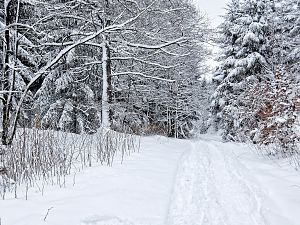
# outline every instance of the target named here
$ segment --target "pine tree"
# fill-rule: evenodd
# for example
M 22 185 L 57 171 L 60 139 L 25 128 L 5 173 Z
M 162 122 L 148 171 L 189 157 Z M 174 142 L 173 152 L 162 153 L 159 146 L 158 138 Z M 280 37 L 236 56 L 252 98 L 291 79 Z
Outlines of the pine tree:
M 300 72 L 300 15 L 300 2 L 295 0 L 289 0 L 287 1 L 281 1 L 282 4 L 278 6 L 277 12 L 279 18 L 282 22 L 281 26 L 283 34 L 282 41 L 282 45 L 281 50 L 283 47 L 287 54 L 283 55 L 285 65 L 289 65 L 289 70 L 292 72 Z M 283 11 L 278 11 L 281 9 Z
M 221 35 L 222 33 L 221 43 L 223 43 L 224 53 L 221 65 L 216 72 L 214 79 L 218 86 L 212 98 L 212 104 L 211 108 L 216 126 L 223 131 L 223 138 L 227 140 L 234 140 L 238 139 L 238 131 L 243 125 L 239 117 L 239 110 L 244 104 L 243 100 L 239 98 L 243 92 L 247 92 L 248 86 L 251 82 L 260 82 L 262 74 L 267 63 L 267 58 L 270 53 L 270 49 L 268 45 L 269 25 L 266 17 L 272 9 L 272 5 L 269 1 L 259 0 L 251 0 L 239 1 L 233 0 L 229 6 L 224 22 L 221 27 Z
M 246 140 L 250 140 L 261 147 L 268 146 L 271 153 L 283 156 L 288 156 L 297 153 L 297 145 L 299 142 L 299 134 L 295 129 L 299 114 L 299 81 L 297 73 L 299 72 L 297 56 L 297 48 L 292 38 L 300 34 L 296 32 L 298 25 L 295 16 L 295 1 L 278 1 L 274 6 L 272 13 L 269 14 L 267 18 L 270 25 L 270 34 L 268 38 L 268 43 L 272 50 L 267 59 L 268 63 L 265 72 L 260 74 L 261 78 L 261 82 L 254 82 L 249 85 L 249 92 L 244 92 L 241 98 L 245 103 L 240 112 L 240 119 L 244 125 L 240 130 L 240 134 Z
M 299 5 L 296 1 L 277 1 L 272 3 L 265 1 L 246 1 L 234 2 L 232 7 L 223 26 L 223 35 L 228 42 L 224 45 L 227 49 L 224 60 L 214 79 L 220 83 L 213 97 L 213 112 L 218 124 L 224 131 L 224 138 L 236 140 L 250 140 L 260 146 L 271 146 L 272 153 L 286 156 L 296 153 L 299 136 L 295 129 L 299 112 L 299 80 L 298 75 L 299 71 L 298 48 L 299 27 L 297 14 Z M 232 32 L 230 27 L 237 32 Z M 226 28 L 228 21 L 230 26 Z

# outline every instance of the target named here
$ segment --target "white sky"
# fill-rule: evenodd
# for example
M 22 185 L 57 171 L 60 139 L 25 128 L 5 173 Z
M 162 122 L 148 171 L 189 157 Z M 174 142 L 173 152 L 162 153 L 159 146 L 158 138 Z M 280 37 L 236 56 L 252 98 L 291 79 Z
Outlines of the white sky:
M 225 12 L 224 8 L 226 7 L 226 2 L 228 2 L 228 0 L 194 0 L 196 4 L 200 10 L 206 12 L 209 18 L 210 18 L 213 25 L 219 25 L 222 21 L 222 17 L 221 19 L 220 15 L 223 15 Z

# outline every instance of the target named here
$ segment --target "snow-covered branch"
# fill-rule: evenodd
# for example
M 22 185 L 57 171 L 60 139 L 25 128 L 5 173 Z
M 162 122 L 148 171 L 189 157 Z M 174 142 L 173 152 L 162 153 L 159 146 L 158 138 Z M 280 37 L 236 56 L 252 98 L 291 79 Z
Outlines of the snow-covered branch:
M 111 75 L 114 76 L 125 76 L 123 75 L 127 76 L 125 75 L 131 76 L 129 75 L 134 75 L 142 77 L 149 79 L 157 80 L 162 81 L 173 83 L 177 82 L 175 81 L 177 80 L 168 79 L 157 77 L 147 75 L 143 73 L 137 72 L 122 72 L 118 73 L 115 73 Z
M 0 91 L 0 94 L 4 94 L 13 93 L 23 93 L 20 91 Z
M 1 29 L 0 31 L 3 32 L 6 30 L 7 30 L 13 27 L 22 27 L 34 30 L 34 27 L 31 26 L 27 24 L 19 23 L 14 23 L 10 24 Z
M 132 60 L 146 64 L 158 67 L 165 69 L 170 69 L 175 67 L 177 66 L 170 66 L 162 65 L 158 63 L 152 62 L 147 61 L 133 57 L 114 57 L 110 59 L 113 60 Z
M 160 50 L 165 53 L 171 56 L 180 57 L 185 57 L 191 55 L 189 54 L 180 54 L 172 52 L 169 51 L 164 48 L 161 48 Z
M 160 49 L 170 46 L 170 45 L 183 43 L 187 41 L 186 38 L 182 37 L 171 41 L 166 42 L 166 43 L 155 45 L 149 45 L 136 43 L 124 42 L 124 44 L 130 47 L 134 47 L 146 49 L 151 49 L 153 50 Z

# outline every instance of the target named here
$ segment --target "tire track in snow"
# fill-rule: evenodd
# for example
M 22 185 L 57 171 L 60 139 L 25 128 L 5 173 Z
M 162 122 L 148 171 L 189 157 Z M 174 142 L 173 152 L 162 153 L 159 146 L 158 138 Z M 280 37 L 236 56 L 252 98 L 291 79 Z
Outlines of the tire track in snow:
M 167 225 L 266 225 L 262 214 L 261 203 L 262 196 L 260 189 L 250 182 L 246 168 L 243 167 L 233 155 L 227 154 L 211 143 L 201 141 L 192 143 L 191 152 L 187 152 L 179 166 L 177 177 L 167 220 Z

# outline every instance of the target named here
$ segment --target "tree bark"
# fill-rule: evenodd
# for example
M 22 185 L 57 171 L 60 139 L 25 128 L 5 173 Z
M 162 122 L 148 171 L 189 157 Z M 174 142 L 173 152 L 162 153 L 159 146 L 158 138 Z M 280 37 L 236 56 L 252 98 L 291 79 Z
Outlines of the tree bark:
M 9 67 L 10 59 L 11 46 L 10 33 L 9 29 L 6 29 L 4 33 L 3 48 L 3 64 L 2 79 L 2 83 L 1 87 L 3 91 L 8 91 L 10 90 L 9 79 L 9 75 L 10 71 Z M 3 145 L 8 145 L 9 133 L 9 125 L 10 109 L 10 105 L 8 100 L 9 96 L 9 94 L 7 93 L 3 93 L 2 98 L 2 135 L 1 140 Z M 7 3 L 8 2 L 4 1 L 4 23 L 6 28 L 10 23 L 11 19 L 10 7 L 12 3 L 11 1 Z
M 109 38 L 107 34 L 103 34 L 102 37 L 103 37 L 102 48 L 102 77 L 103 75 L 102 83 L 102 106 L 101 110 L 102 114 L 102 127 L 106 129 L 110 129 L 111 127 L 111 117 L 112 117 L 111 113 L 110 106 L 112 99 L 112 90 L 111 63 L 111 58 L 110 53 Z M 106 0 L 104 4 L 103 23 L 103 28 L 110 26 L 110 20 L 108 14 L 109 6 L 109 2 L 110 1 Z
M 102 58 L 102 110 L 102 127 L 105 128 L 110 129 L 111 125 L 111 115 L 110 111 L 111 95 L 111 87 L 112 89 L 111 82 L 111 68 L 110 53 L 109 44 L 105 35 L 103 35 L 102 52 L 103 57 Z

